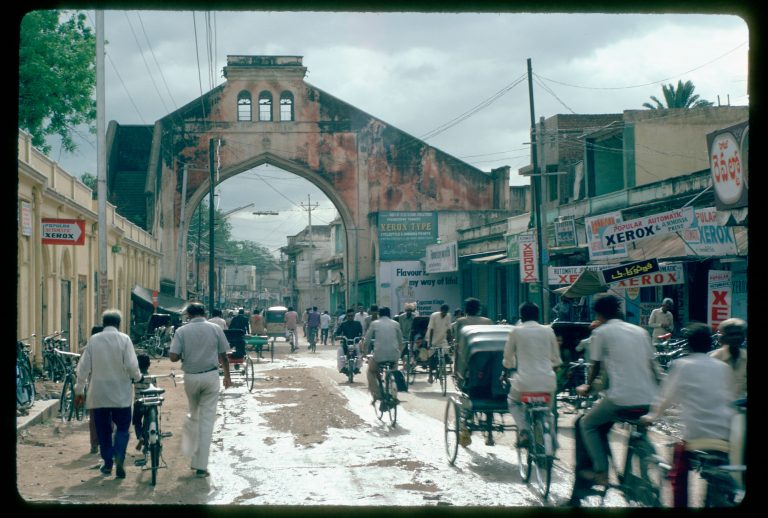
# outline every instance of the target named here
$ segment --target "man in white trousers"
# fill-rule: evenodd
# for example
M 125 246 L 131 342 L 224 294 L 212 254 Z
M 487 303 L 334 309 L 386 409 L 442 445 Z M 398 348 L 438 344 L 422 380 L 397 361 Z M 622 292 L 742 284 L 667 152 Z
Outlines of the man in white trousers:
M 191 302 L 185 309 L 184 313 L 190 320 L 175 331 L 168 358 L 173 362 L 181 360 L 184 373 L 184 385 L 189 405 L 189 422 L 185 429 L 182 443 L 192 444 L 191 459 L 191 467 L 199 478 L 209 476 L 207 467 L 220 386 L 218 368 L 221 363 L 224 374 L 224 388 L 232 386 L 227 355 L 230 345 L 221 327 L 205 319 L 205 306 L 198 302 Z

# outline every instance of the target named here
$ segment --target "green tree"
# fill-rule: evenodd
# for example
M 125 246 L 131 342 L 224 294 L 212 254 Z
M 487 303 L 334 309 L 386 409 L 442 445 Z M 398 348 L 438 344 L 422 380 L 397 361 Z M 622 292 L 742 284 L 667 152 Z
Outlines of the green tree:
M 95 133 L 96 104 L 94 99 L 95 83 L 95 35 L 92 29 L 85 24 L 86 16 L 82 13 L 75 13 L 63 21 L 61 12 L 57 10 L 41 10 L 28 13 L 21 21 L 19 56 L 19 97 L 18 126 L 31 134 L 33 145 L 48 154 L 52 149 L 45 140 L 48 135 L 59 135 L 65 150 L 70 153 L 78 148 L 71 137 L 75 127 L 87 123 L 91 132 Z
M 686 109 L 713 106 L 712 102 L 706 100 L 700 99 L 698 94 L 694 94 L 695 87 L 693 83 L 689 80 L 684 83 L 680 79 L 676 89 L 672 84 L 662 85 L 662 92 L 666 102 L 666 106 L 655 96 L 650 97 L 657 105 L 646 102 L 642 106 L 649 109 L 666 109 L 679 108 Z

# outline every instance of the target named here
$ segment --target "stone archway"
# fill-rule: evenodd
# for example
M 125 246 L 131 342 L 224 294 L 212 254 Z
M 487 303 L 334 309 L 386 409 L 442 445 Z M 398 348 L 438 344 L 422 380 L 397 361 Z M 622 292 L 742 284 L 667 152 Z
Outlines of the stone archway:
M 193 210 L 208 192 L 212 169 L 218 170 L 218 183 L 261 164 L 270 164 L 305 178 L 320 188 L 339 210 L 346 233 L 346 275 L 351 283 L 375 275 L 371 252 L 374 248 L 377 214 L 382 211 L 486 212 L 507 210 L 509 197 L 509 167 L 485 172 L 465 163 L 305 82 L 306 69 L 300 56 L 228 56 L 224 83 L 155 123 L 145 191 L 149 197 L 147 218 L 152 232 L 160 238 L 164 254 L 161 265 L 161 278 L 165 281 L 176 279 L 180 239 Z

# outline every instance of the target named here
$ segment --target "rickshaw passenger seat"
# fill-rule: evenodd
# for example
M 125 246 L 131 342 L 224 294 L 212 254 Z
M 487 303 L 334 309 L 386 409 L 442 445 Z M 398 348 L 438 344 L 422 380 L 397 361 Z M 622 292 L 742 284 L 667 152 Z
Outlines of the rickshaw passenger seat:
M 508 396 L 501 379 L 503 368 L 502 362 L 503 358 L 503 351 L 478 351 L 471 355 L 467 372 L 468 375 L 463 384 L 463 389 L 471 399 L 504 399 Z
M 231 354 L 232 359 L 245 358 L 245 348 L 246 344 L 244 338 L 244 331 L 240 329 L 226 329 L 224 332 L 230 345 L 234 350 Z

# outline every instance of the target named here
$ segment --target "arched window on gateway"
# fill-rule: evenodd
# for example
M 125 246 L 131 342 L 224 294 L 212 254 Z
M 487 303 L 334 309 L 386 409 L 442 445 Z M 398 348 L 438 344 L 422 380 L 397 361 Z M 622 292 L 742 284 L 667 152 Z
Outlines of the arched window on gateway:
M 294 99 L 293 94 L 289 91 L 282 91 L 280 98 L 280 121 L 294 121 Z
M 272 121 L 272 111 L 273 97 L 270 91 L 262 91 L 259 95 L 259 121 Z
M 252 121 L 252 100 L 250 92 L 246 91 L 242 91 L 238 94 L 237 107 L 237 121 Z

